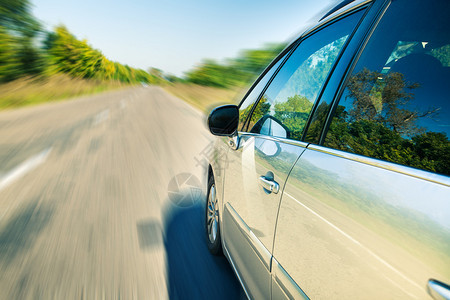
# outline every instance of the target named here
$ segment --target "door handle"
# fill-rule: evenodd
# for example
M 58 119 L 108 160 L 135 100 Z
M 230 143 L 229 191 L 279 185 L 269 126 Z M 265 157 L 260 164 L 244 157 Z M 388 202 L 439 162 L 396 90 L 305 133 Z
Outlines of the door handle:
M 266 176 L 261 176 L 259 177 L 259 181 L 261 185 L 267 193 L 272 193 L 277 194 L 279 191 L 279 185 L 275 180 L 274 182 L 273 177 L 271 178 L 267 178 L 267 174 Z
M 450 286 L 437 280 L 431 279 L 428 282 L 427 289 L 429 294 L 435 299 L 440 299 L 444 300 L 446 299 L 450 299 Z

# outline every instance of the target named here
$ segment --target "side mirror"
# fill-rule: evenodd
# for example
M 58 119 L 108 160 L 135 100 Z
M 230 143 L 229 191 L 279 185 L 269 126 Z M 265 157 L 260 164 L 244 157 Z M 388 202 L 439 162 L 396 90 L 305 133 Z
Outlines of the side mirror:
M 231 136 L 237 131 L 239 118 L 239 108 L 235 105 L 223 105 L 225 106 L 220 106 L 212 110 L 208 118 L 208 126 L 212 134 L 220 136 Z

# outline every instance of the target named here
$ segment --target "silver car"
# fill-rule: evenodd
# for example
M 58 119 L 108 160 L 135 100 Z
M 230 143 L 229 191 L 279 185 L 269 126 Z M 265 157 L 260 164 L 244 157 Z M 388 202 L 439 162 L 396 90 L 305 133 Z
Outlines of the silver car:
M 284 50 L 265 70 L 238 106 L 228 105 L 214 109 L 208 119 L 210 132 L 218 137 L 209 161 L 206 218 L 207 245 L 212 254 L 225 254 L 249 298 L 254 299 L 430 299 L 450 299 L 450 141 L 450 3 L 446 0 L 377 0 L 373 1 L 344 1 Z

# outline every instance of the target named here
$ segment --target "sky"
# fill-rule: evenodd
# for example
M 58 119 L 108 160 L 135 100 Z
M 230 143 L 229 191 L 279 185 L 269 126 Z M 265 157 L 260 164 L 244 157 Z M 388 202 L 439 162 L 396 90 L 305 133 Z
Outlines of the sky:
M 180 76 L 206 58 L 220 61 L 234 57 L 243 49 L 257 49 L 268 43 L 290 41 L 304 29 L 310 26 L 339 1 L 335 0 L 284 0 L 278 1 L 258 0 L 237 0 L 217 1 L 193 0 L 31 0 L 34 15 L 43 23 L 46 29 L 52 29 L 59 24 L 64 24 L 78 39 L 87 39 L 89 44 L 103 53 L 108 59 L 146 70 L 151 67 L 162 69 L 164 72 Z

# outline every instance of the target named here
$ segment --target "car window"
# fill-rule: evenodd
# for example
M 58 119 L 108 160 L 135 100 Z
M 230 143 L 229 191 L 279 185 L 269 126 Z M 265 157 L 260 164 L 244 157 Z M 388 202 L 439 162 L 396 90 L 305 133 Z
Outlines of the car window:
M 310 112 L 329 73 L 346 41 L 362 15 L 362 10 L 324 28 L 304 40 L 287 60 L 273 80 L 255 108 L 249 122 L 250 132 L 292 139 L 300 140 Z
M 348 80 L 343 94 L 340 99 L 324 142 L 325 146 L 443 174 L 450 175 L 450 144 L 448 138 L 450 131 L 450 107 L 449 103 L 450 87 L 450 31 L 449 6 L 447 1 L 399 1 L 394 2 L 377 27 Z
M 278 59 L 278 60 L 265 74 L 253 88 L 246 98 L 241 104 L 239 108 L 239 123 L 238 127 L 243 131 L 247 131 L 248 126 L 244 126 L 248 116 L 251 112 L 253 105 L 258 98 L 269 81 L 273 75 L 287 55 L 287 53 L 282 57 Z

